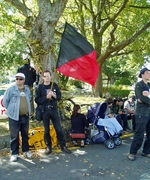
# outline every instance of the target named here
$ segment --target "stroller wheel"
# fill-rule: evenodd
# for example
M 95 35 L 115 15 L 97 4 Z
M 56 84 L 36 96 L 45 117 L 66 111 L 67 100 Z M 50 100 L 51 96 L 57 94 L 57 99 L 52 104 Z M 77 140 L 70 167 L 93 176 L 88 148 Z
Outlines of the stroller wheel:
M 122 143 L 122 139 L 120 137 L 116 137 L 115 139 L 114 137 L 114 142 L 116 146 L 120 146 Z
M 113 140 L 109 139 L 105 141 L 105 146 L 109 149 L 113 149 L 115 146 L 115 144 Z

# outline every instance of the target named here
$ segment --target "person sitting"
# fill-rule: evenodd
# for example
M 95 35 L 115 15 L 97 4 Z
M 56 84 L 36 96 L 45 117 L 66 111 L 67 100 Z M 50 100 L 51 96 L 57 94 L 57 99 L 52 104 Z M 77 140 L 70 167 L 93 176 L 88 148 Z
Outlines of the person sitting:
M 71 117 L 71 133 L 82 133 L 86 135 L 85 131 L 85 127 L 89 128 L 87 127 L 89 127 L 89 123 L 88 120 L 87 120 L 85 115 L 81 113 L 81 109 L 80 105 L 76 104 L 75 103 Z M 85 138 L 82 138 L 81 141 L 81 147 L 84 147 L 85 143 Z M 73 140 L 74 145 L 78 145 L 77 140 L 76 138 L 74 139 Z
M 105 113 L 105 115 L 109 117 L 110 118 L 114 117 L 113 113 L 112 115 L 111 112 L 111 107 L 113 103 L 114 102 L 112 98 L 108 98 L 103 102 L 106 102 L 108 105 L 107 109 Z
M 125 110 L 121 107 L 123 106 L 123 102 L 122 98 L 115 98 L 113 103 L 111 107 L 111 111 L 113 115 L 114 113 L 114 117 L 115 116 L 117 120 L 123 128 L 123 130 L 127 132 L 131 132 L 131 131 L 128 126 L 127 117 L 126 110 Z M 122 122 L 123 120 L 123 124 Z
M 134 95 L 129 98 L 129 99 L 124 102 L 124 109 L 126 109 L 127 115 L 128 120 L 132 120 L 132 130 L 135 131 L 135 117 L 134 113 L 135 115 L 136 103 L 136 99 Z

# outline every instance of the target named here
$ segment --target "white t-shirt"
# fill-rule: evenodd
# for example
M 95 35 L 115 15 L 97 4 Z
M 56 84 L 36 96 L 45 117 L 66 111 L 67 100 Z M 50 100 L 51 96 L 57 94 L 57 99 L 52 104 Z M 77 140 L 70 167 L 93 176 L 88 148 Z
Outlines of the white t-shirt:
M 124 102 L 124 109 L 130 109 L 131 111 L 135 111 L 136 106 L 136 102 L 134 102 L 136 101 L 132 102 L 128 100 Z M 127 111 L 127 115 L 131 115 L 128 113 Z

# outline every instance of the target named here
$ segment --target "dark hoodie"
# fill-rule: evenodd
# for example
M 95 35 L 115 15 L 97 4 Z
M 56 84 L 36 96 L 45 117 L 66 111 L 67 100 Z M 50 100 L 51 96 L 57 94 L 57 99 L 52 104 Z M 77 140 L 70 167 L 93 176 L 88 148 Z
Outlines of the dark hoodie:
M 30 62 L 28 59 L 28 63 L 23 65 L 19 68 L 18 67 L 17 73 L 23 73 L 25 76 L 25 83 L 24 84 L 29 86 L 32 87 L 33 87 L 33 84 L 36 80 L 36 72 L 34 68 L 30 66 Z

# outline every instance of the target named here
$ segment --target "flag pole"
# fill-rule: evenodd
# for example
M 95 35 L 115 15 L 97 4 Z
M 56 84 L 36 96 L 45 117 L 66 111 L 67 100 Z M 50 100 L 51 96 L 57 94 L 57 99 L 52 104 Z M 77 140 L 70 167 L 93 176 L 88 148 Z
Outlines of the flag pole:
M 50 90 L 52 91 L 53 86 L 56 74 L 56 67 L 54 70 L 54 75 L 52 79 L 52 82 Z

